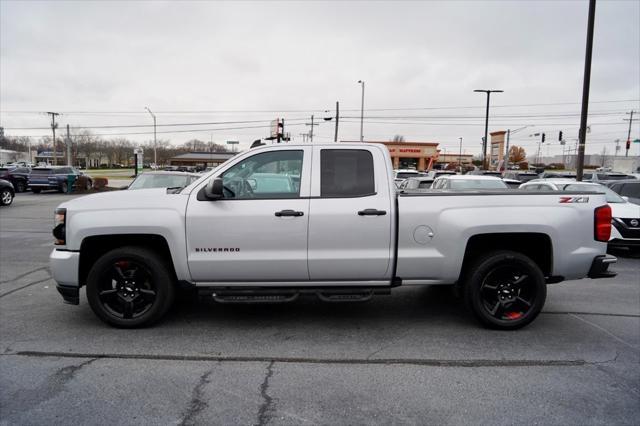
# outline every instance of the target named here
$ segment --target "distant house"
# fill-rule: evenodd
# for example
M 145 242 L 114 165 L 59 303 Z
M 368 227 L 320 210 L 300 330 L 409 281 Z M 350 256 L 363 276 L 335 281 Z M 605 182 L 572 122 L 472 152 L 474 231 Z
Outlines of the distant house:
M 232 152 L 219 153 L 199 152 L 188 152 L 190 153 L 179 154 L 169 160 L 169 165 L 184 166 L 216 167 L 225 162 L 237 154 Z

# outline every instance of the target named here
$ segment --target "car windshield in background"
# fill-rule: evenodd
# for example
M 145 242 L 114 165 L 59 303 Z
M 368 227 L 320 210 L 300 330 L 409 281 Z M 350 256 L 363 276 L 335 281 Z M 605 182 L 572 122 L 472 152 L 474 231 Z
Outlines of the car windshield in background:
M 453 180 L 453 178 L 450 182 L 451 189 L 459 190 L 462 189 L 507 189 L 508 187 L 503 181 L 499 180 L 487 179 L 488 180 L 472 179 L 459 179 Z
M 34 169 L 36 168 L 32 169 L 31 174 L 36 175 L 44 175 L 49 174 L 53 171 L 50 169 Z
M 625 203 L 626 201 L 613 191 L 606 187 L 599 184 L 568 184 L 563 187 L 563 191 L 577 191 L 594 192 L 601 193 L 605 194 L 607 203 Z
M 148 174 L 142 174 L 135 179 L 129 187 L 128 189 L 137 189 L 160 188 L 169 188 L 184 187 L 188 185 L 198 178 L 188 175 L 180 175 Z
M 397 179 L 407 179 L 407 178 L 420 176 L 420 173 L 416 172 L 398 172 L 396 176 Z
M 516 179 L 523 183 L 527 182 L 531 180 L 539 178 L 537 174 L 518 174 Z

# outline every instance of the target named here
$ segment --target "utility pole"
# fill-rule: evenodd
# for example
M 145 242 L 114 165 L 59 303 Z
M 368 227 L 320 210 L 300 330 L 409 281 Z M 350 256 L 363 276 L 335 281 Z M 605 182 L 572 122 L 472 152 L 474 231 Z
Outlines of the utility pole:
M 505 171 L 507 171 L 509 166 L 509 151 L 510 135 L 511 131 L 509 128 L 507 131 L 506 149 L 506 153 L 504 165 Z
M 320 124 L 316 123 L 314 125 L 314 115 L 311 115 L 311 123 L 305 123 L 305 125 L 310 126 L 311 126 L 309 133 L 309 139 L 312 144 L 313 141 L 313 132 L 314 126 L 318 126 Z
M 630 140 L 633 119 L 634 112 L 633 110 L 627 114 L 631 115 L 629 119 L 622 119 L 625 121 L 629 121 L 628 138 L 627 136 L 626 148 L 625 157 L 628 157 L 629 150 L 631 145 L 631 138 Z
M 615 152 L 614 156 L 617 157 L 618 155 L 619 149 L 620 151 L 619 142 L 620 144 L 620 139 L 616 139 L 615 141 L 616 145 Z
M 582 182 L 583 175 L 585 147 L 587 127 L 588 109 L 592 55 L 594 27 L 596 0 L 589 0 L 589 7 L 587 35 L 585 58 L 581 116 L 579 132 L 579 139 L 576 180 Z
M 339 117 L 339 103 L 340 102 L 336 101 L 336 110 L 335 125 L 335 129 L 334 142 L 337 142 L 338 140 L 338 135 Z
M 52 120 L 51 125 L 53 136 L 53 148 L 54 164 L 57 165 L 57 153 L 56 142 L 55 129 L 56 129 L 58 125 L 55 121 L 56 117 L 61 114 L 60 113 L 52 112 L 47 112 L 48 115 L 50 115 Z
M 357 82 L 360 83 L 362 87 L 361 106 L 361 111 L 360 130 L 360 142 L 363 142 L 363 119 L 364 103 L 365 83 L 362 79 Z
M 488 166 L 486 162 L 486 154 L 488 142 L 488 119 L 489 115 L 490 95 L 492 93 L 502 93 L 504 90 L 497 90 L 487 89 L 489 90 L 482 89 L 478 89 L 473 91 L 476 92 L 486 93 L 487 96 L 486 105 L 485 133 L 483 142 L 482 155 L 482 159 L 483 169 L 487 170 Z
M 462 172 L 462 146 L 463 138 L 461 137 L 459 137 L 459 168 L 461 174 Z
M 150 114 L 153 118 L 154 126 L 154 163 L 157 168 L 157 148 L 156 129 L 156 117 L 154 113 L 147 107 L 144 108 L 150 113 Z
M 66 126 L 67 133 L 66 140 L 67 161 L 67 166 L 72 166 L 71 144 L 70 132 L 70 128 L 68 123 Z
M 301 133 L 298 135 L 302 136 L 303 140 L 303 143 L 305 143 L 307 139 L 308 135 L 308 133 Z

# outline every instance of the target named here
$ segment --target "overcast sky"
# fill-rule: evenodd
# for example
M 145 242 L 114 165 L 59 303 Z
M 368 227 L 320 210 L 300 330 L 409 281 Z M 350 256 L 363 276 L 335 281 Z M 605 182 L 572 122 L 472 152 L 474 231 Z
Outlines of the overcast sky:
M 530 155 L 537 149 L 537 138 L 528 135 L 545 131 L 548 143 L 543 153 L 561 153 L 557 132 L 562 129 L 569 144 L 577 137 L 582 89 L 588 1 L 312 2 L 226 2 L 0 1 L 0 124 L 8 135 L 49 135 L 47 129 L 20 129 L 49 126 L 47 111 L 61 112 L 60 126 L 151 125 L 152 121 L 144 106 L 156 112 L 159 124 L 237 122 L 241 123 L 158 127 L 158 137 L 178 144 L 193 138 L 221 143 L 238 139 L 245 147 L 257 138 L 268 136 L 269 121 L 284 116 L 286 129 L 299 142 L 312 113 L 318 119 L 335 112 L 335 101 L 341 102 L 340 140 L 358 140 L 361 90 L 358 79 L 365 80 L 365 140 L 388 140 L 398 133 L 410 141 L 436 141 L 446 150 L 458 152 L 458 137 L 463 137 L 463 150 L 478 153 L 484 130 L 485 97 L 473 89 L 501 89 L 506 92 L 493 95 L 489 131 L 535 125 L 514 134 L 513 143 L 524 146 Z M 626 111 L 640 111 L 640 1 L 597 1 L 591 89 L 588 152 L 614 151 L 615 139 L 627 140 Z M 96 128 L 92 130 L 99 135 L 130 133 L 125 137 L 142 142 L 152 139 L 152 127 Z M 315 130 L 316 141 L 333 141 L 333 122 L 322 122 Z M 640 123 L 635 121 L 631 138 L 640 138 Z M 160 133 L 196 129 L 192 132 Z

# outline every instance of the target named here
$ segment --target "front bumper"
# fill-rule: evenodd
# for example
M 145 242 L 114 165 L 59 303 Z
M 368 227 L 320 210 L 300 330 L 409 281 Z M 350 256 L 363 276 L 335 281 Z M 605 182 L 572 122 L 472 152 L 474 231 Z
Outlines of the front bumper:
M 592 265 L 588 274 L 588 277 L 593 279 L 604 278 L 611 278 L 615 277 L 618 273 L 608 270 L 609 265 L 617 262 L 617 258 L 613 256 L 609 255 L 601 255 L 595 257 L 592 263 Z
M 61 286 L 80 288 L 78 276 L 80 255 L 79 252 L 55 249 L 50 253 L 49 262 L 50 269 L 53 279 Z

